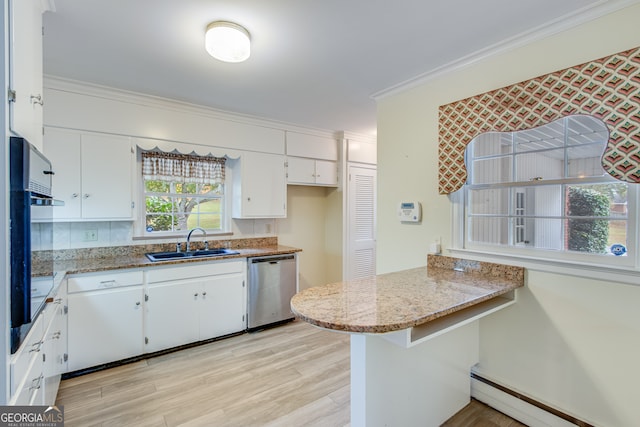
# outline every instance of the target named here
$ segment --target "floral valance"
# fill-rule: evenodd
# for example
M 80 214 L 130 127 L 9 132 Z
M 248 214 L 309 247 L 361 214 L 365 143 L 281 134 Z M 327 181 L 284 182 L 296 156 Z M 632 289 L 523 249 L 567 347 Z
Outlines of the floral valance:
M 172 181 L 179 179 L 185 182 L 204 184 L 212 184 L 223 183 L 225 178 L 225 158 L 221 158 L 210 156 L 203 156 L 155 151 L 142 151 L 142 173 L 144 178 L 149 180 Z
M 466 181 L 467 174 L 464 162 L 464 154 L 467 144 L 480 133 L 492 131 L 509 132 L 533 128 L 572 114 L 588 114 L 600 119 L 605 123 L 609 131 L 609 140 L 602 159 L 602 165 L 606 172 L 617 179 L 632 183 L 640 183 L 640 47 L 589 62 L 439 107 L 439 194 L 447 194 L 459 190 Z

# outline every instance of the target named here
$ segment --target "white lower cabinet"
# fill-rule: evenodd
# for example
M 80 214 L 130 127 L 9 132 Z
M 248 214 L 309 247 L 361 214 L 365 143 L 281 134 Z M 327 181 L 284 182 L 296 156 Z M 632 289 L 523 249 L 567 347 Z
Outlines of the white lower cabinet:
M 68 278 L 68 362 L 65 355 L 54 350 L 51 370 L 62 369 L 68 372 L 76 371 L 195 342 L 246 330 L 246 259 L 238 259 L 191 263 L 184 265 L 156 266 L 145 269 L 126 270 L 74 275 Z M 50 336 L 50 342 L 55 343 L 58 330 L 55 326 Z
M 142 269 L 124 272 L 102 272 L 98 274 L 89 274 L 68 277 L 68 353 L 68 371 L 74 371 L 143 354 L 143 274 Z
M 66 299 L 63 285 L 35 320 L 24 342 L 18 350 L 12 357 L 10 367 L 10 405 L 45 405 L 50 406 L 54 404 L 60 381 L 61 375 L 66 369 L 67 338 Z
M 197 263 L 186 266 L 159 267 L 147 271 L 146 319 L 146 345 L 145 352 L 149 353 L 246 330 L 245 312 L 246 308 L 246 261 L 230 260 L 226 261 Z
M 42 401 L 43 391 L 43 354 L 44 312 L 42 312 L 33 323 L 31 328 L 25 340 L 16 353 L 12 356 L 10 368 L 10 376 L 11 380 L 10 388 L 11 398 L 9 402 L 10 405 L 38 405 Z
M 52 317 L 49 323 L 49 326 L 45 332 L 43 341 L 44 351 L 43 369 L 44 383 L 44 400 L 43 405 L 54 406 L 61 378 L 61 374 L 67 371 L 67 302 L 65 286 L 62 286 L 57 295 L 53 297 L 53 301 L 49 303 Z

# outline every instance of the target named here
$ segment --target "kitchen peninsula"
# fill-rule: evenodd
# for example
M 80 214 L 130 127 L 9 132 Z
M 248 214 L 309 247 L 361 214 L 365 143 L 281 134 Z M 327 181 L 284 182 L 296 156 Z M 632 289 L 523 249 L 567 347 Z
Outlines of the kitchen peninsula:
M 478 341 L 479 337 L 478 319 L 515 303 L 516 288 L 524 286 L 524 268 L 429 255 L 426 267 L 418 268 L 311 288 L 298 293 L 291 301 L 292 310 L 297 317 L 321 328 L 351 333 L 351 426 L 439 425 L 467 404 L 470 398 L 470 369 L 479 359 Z

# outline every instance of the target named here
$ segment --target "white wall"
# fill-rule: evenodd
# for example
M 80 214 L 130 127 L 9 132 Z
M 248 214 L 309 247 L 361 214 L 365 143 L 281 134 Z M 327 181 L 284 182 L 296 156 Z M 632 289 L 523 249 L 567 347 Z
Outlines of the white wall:
M 339 222 L 331 217 L 338 213 L 332 212 L 329 197 L 338 190 L 322 187 L 300 186 L 288 186 L 287 197 L 287 219 L 277 219 L 277 228 L 278 242 L 282 245 L 298 247 L 304 250 L 298 255 L 300 268 L 299 281 L 300 290 L 324 284 L 330 281 L 341 280 L 341 271 L 336 271 L 335 267 L 328 268 L 334 255 L 328 253 L 327 248 L 330 242 L 326 237 L 327 227 L 333 222 Z M 334 279 L 336 273 L 338 278 Z
M 486 374 L 523 393 L 596 425 L 612 427 L 638 425 L 637 405 L 640 376 L 636 367 L 640 350 L 640 287 L 605 281 L 583 279 L 556 274 L 528 271 L 526 289 L 520 293 L 518 304 L 481 322 L 480 367 Z M 447 196 L 438 195 L 438 106 L 602 57 L 640 45 L 640 4 L 533 43 L 484 60 L 458 71 L 445 74 L 424 83 L 378 100 L 378 273 L 425 265 L 428 245 L 441 236 L 445 250 L 450 247 L 452 230 L 451 205 Z M 400 224 L 395 217 L 395 205 L 402 198 L 417 199 L 423 203 L 423 222 L 419 225 Z

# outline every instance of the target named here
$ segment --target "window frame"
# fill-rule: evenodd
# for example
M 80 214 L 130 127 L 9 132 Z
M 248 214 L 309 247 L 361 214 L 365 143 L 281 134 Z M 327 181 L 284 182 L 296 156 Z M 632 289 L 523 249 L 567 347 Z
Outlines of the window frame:
M 483 260 L 500 260 L 506 263 L 522 265 L 543 271 L 554 271 L 579 276 L 611 280 L 613 276 L 618 277 L 619 281 L 626 283 L 640 284 L 638 278 L 640 274 L 640 238 L 637 233 L 640 222 L 640 185 L 627 183 L 627 256 L 618 256 L 603 254 L 590 254 L 576 251 L 545 249 L 518 246 L 514 244 L 516 230 L 511 227 L 514 223 L 509 222 L 509 244 L 485 244 L 469 241 L 468 236 L 469 217 L 467 209 L 471 190 L 499 188 L 509 189 L 508 200 L 514 202 L 515 192 L 521 188 L 549 185 L 561 185 L 563 190 L 565 185 L 581 185 L 614 183 L 619 182 L 604 172 L 601 177 L 580 178 L 576 177 L 544 180 L 518 181 L 495 183 L 472 184 L 472 167 L 468 167 L 469 179 L 461 189 L 449 195 L 452 206 L 452 253 Z M 510 206 L 507 218 L 516 219 L 515 210 Z M 516 157 L 517 153 L 511 152 L 505 155 Z M 466 164 L 470 164 L 468 155 L 465 155 Z M 560 219 L 566 217 L 564 210 Z M 486 158 L 480 154 L 481 159 Z
M 134 231 L 133 240 L 164 239 L 169 239 L 179 237 L 184 237 L 188 234 L 189 230 L 168 231 L 160 231 L 146 232 L 146 198 L 145 179 L 142 173 L 142 161 L 141 152 L 145 150 L 137 149 L 136 173 L 137 199 L 137 207 L 135 216 L 136 220 L 133 229 Z M 232 179 L 230 170 L 228 167 L 222 184 L 221 209 L 221 230 L 205 229 L 207 237 L 216 236 L 228 236 L 233 234 L 231 227 L 231 196 L 230 191 Z

